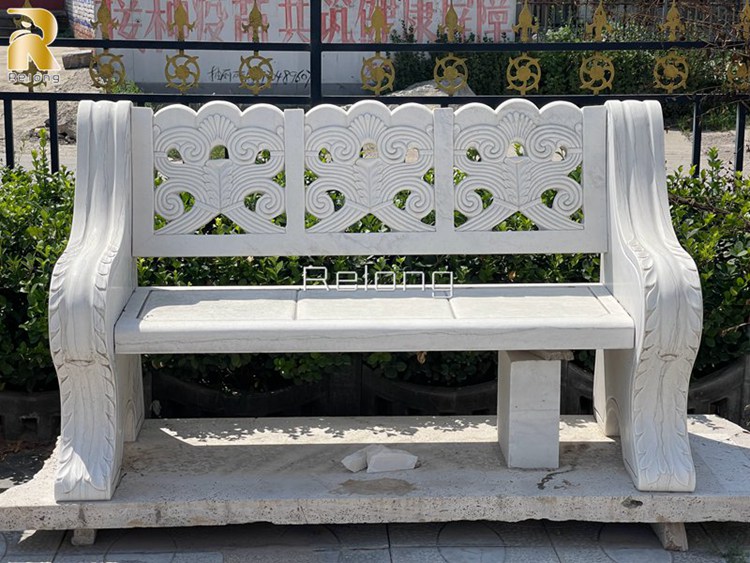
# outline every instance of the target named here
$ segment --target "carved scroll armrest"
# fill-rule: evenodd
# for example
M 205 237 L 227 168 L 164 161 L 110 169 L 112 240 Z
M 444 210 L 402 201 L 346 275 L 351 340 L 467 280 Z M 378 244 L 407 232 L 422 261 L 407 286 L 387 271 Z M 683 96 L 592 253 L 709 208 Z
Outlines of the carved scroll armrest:
M 694 261 L 679 244 L 671 222 L 666 187 L 662 109 L 657 102 L 611 101 L 606 104 L 608 113 L 608 180 L 610 219 L 610 251 L 603 259 L 603 278 L 615 296 L 635 320 L 636 348 L 642 350 L 642 354 L 656 354 L 663 359 L 679 358 L 692 366 L 698 349 L 702 328 L 702 302 L 700 280 Z
M 131 209 L 132 187 L 131 144 L 131 102 L 98 102 L 82 101 L 79 107 L 77 176 L 72 230 L 68 246 L 56 265 L 52 276 L 49 301 L 50 343 L 54 361 L 57 366 L 67 362 L 86 364 L 107 359 L 107 352 L 113 350 L 113 325 L 136 284 L 131 247 Z
M 655 102 L 608 102 L 607 161 L 610 236 L 609 251 L 602 258 L 602 280 L 634 320 L 634 345 L 632 349 L 606 351 L 597 355 L 597 367 L 604 376 L 605 404 L 599 403 L 598 414 L 606 413 L 606 426 L 612 428 L 615 419 L 621 437 L 625 464 L 639 491 L 694 491 L 696 480 L 687 427 L 687 396 L 692 368 L 700 341 L 702 326 L 702 301 L 699 275 L 692 259 L 679 245 L 670 218 L 665 177 L 663 126 L 660 106 Z

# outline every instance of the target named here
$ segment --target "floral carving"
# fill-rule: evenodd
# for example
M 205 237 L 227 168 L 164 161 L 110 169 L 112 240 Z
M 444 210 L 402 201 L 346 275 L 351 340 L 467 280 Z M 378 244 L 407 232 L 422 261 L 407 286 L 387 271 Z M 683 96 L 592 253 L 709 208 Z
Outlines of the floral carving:
M 166 178 L 155 190 L 155 212 L 166 220 L 167 224 L 156 231 L 157 235 L 191 234 L 222 214 L 248 233 L 273 233 L 284 232 L 284 228 L 272 221 L 285 212 L 284 189 L 272 179 L 284 170 L 283 112 L 269 106 L 257 106 L 242 113 L 235 105 L 213 102 L 196 113 L 184 107 L 174 106 L 157 113 L 154 118 L 154 137 L 155 165 L 158 172 Z M 188 208 L 181 194 L 189 194 L 194 201 Z M 225 149 L 225 158 L 215 158 L 217 149 Z M 248 198 L 255 199 L 253 207 L 245 202 Z
M 381 104 L 364 103 L 355 105 L 348 113 L 332 106 L 321 107 L 309 113 L 306 131 L 306 165 L 317 177 L 306 190 L 306 210 L 320 221 L 307 230 L 311 232 L 340 232 L 370 214 L 378 218 L 392 231 L 420 232 L 434 230 L 434 226 L 422 221 L 435 207 L 434 188 L 423 178 L 433 165 L 432 113 L 425 108 L 410 107 L 408 112 L 390 111 Z M 408 192 L 401 206 L 395 201 L 398 195 Z M 344 200 L 339 206 L 332 193 Z
M 455 208 L 469 219 L 457 229 L 463 231 L 488 231 L 518 211 L 532 220 L 540 230 L 580 230 L 584 226 L 570 217 L 583 207 L 583 191 L 581 185 L 569 175 L 581 164 L 583 155 L 582 112 L 570 104 L 557 104 L 540 112 L 532 103 L 521 100 L 517 100 L 502 105 L 495 111 L 485 106 L 472 105 L 456 113 L 455 167 L 467 175 L 457 184 Z M 541 196 L 550 190 L 557 192 L 551 204 L 547 204 Z M 482 195 L 483 190 L 490 193 L 491 201 L 488 205 Z

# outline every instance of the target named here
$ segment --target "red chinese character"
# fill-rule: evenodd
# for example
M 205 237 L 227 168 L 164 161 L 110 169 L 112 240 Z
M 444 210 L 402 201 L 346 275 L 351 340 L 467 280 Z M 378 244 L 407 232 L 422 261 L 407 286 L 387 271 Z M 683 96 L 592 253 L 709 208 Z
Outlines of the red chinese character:
M 170 34 L 167 23 L 172 11 L 171 3 L 167 9 L 162 8 L 162 0 L 153 0 L 153 10 L 145 10 L 151 17 L 146 31 L 144 37 L 151 38 L 158 40 L 162 40 L 164 35 L 174 35 L 174 33 Z M 166 13 L 169 9 L 170 14 Z
M 115 37 L 114 33 L 118 34 L 120 38 L 132 40 L 140 37 L 138 34 L 142 25 L 139 16 L 142 11 L 138 6 L 139 0 L 113 0 L 111 7 L 114 18 L 120 23 L 112 35 L 113 39 Z
M 436 38 L 436 32 L 438 21 L 436 21 L 436 10 L 433 2 L 424 0 L 405 0 L 404 9 L 405 18 L 407 27 L 413 27 L 415 39 L 417 43 L 430 42 L 434 42 Z
M 509 10 L 506 8 L 489 8 L 487 11 L 487 23 L 493 28 L 492 35 L 494 41 L 498 42 L 502 40 L 503 33 L 509 33 L 511 30 L 511 25 L 509 21 Z
M 330 6 L 330 10 L 322 12 L 322 41 L 330 43 L 354 43 L 353 30 L 349 28 L 348 16 L 349 10 L 349 6 L 338 7 Z
M 508 0 L 477 0 L 477 18 L 476 33 L 478 38 L 481 38 L 485 35 L 491 35 L 494 41 L 499 41 L 502 39 L 502 32 L 510 32 L 510 23 Z
M 292 37 L 296 35 L 302 42 L 309 42 L 309 28 L 305 24 L 306 17 L 305 16 L 310 4 L 304 0 L 283 0 L 278 6 L 284 9 L 285 26 L 279 30 L 283 34 L 282 39 L 283 42 L 289 42 Z
M 221 0 L 193 0 L 193 9 L 196 16 L 196 20 L 197 40 L 224 41 L 221 37 L 221 33 L 228 17 L 228 15 Z

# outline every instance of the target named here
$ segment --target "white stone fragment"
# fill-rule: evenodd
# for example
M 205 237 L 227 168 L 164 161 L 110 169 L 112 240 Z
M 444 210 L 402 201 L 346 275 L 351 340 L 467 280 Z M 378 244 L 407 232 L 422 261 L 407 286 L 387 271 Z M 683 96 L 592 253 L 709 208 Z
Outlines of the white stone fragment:
M 418 457 L 403 450 L 385 448 L 368 456 L 367 473 L 373 473 L 414 469 L 418 461 Z
M 355 452 L 347 456 L 342 460 L 342 464 L 349 470 L 352 472 L 358 472 L 367 468 L 368 464 L 368 458 L 373 453 L 386 448 L 380 445 L 370 445 Z

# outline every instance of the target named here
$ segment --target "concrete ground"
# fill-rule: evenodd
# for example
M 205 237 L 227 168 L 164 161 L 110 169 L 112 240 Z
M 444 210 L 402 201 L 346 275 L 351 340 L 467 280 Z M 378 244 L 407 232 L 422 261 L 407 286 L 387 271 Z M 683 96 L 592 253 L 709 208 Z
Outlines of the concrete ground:
M 7 563 L 274 563 L 360 562 L 365 563 L 642 563 L 743 563 L 750 560 L 750 525 L 719 523 L 687 525 L 690 552 L 665 552 L 647 524 L 604 524 L 581 522 L 526 521 L 518 523 L 479 522 L 459 522 L 443 524 L 403 524 L 296 526 L 277 526 L 263 523 L 239 526 L 101 531 L 94 546 L 74 547 L 70 544 L 70 533 L 45 531 L 7 532 L 0 534 L 0 561 Z

